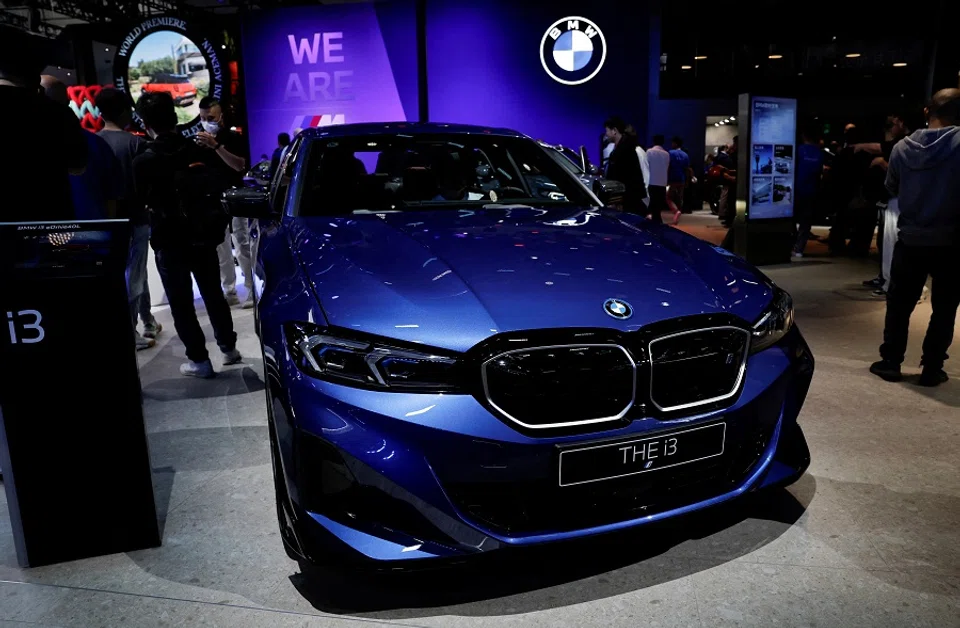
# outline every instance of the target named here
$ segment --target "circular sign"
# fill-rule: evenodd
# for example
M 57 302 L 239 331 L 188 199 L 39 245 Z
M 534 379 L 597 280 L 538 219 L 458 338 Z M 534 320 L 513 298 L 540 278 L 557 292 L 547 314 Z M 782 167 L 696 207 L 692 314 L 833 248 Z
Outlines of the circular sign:
M 116 88 L 129 94 L 135 103 L 143 93 L 167 93 L 173 98 L 178 118 L 179 128 L 184 135 L 192 136 L 201 130 L 199 118 L 199 103 L 202 98 L 211 96 L 222 102 L 227 95 L 224 73 L 216 48 L 208 37 L 191 29 L 186 20 L 174 17 L 154 17 L 145 20 L 133 28 L 126 36 L 118 48 L 114 59 L 114 84 Z M 138 116 L 134 114 L 135 121 L 142 126 Z
M 619 299 L 612 298 L 605 301 L 603 307 L 605 312 L 612 317 L 621 320 L 629 319 L 633 314 L 633 307 L 628 303 Z
M 597 75 L 605 62 L 607 51 L 607 46 L 603 33 L 593 21 L 580 16 L 572 16 L 559 19 L 547 29 L 541 41 L 540 50 L 540 58 L 544 69 L 550 77 L 561 84 L 570 85 L 579 85 L 587 82 Z

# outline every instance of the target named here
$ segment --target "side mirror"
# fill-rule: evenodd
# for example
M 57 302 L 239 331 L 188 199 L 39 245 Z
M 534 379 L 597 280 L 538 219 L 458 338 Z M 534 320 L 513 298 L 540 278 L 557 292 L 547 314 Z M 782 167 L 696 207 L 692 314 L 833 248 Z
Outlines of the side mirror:
M 594 191 L 598 198 L 607 206 L 612 205 L 622 204 L 626 190 L 626 186 L 622 182 L 606 179 L 597 179 L 594 184 Z
M 269 202 L 269 198 L 266 191 L 254 188 L 239 188 L 227 190 L 223 195 L 222 202 L 225 210 L 231 217 L 262 219 L 270 218 L 275 216 Z

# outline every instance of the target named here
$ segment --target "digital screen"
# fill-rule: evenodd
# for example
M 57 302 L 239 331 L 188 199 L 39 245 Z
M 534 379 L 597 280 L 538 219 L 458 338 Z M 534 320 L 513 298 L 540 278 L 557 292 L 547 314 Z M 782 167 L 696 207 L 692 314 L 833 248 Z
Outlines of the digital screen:
M 752 220 L 789 218 L 793 216 L 795 179 L 795 153 L 797 108 L 795 99 L 753 97 L 751 104 L 751 144 L 748 159 L 750 178 L 748 217 Z
M 251 155 L 256 162 L 261 155 L 271 155 L 277 144 L 278 133 L 294 133 L 305 128 L 357 123 L 418 120 L 418 86 L 416 34 L 416 16 L 413 1 L 387 3 L 342 4 L 331 6 L 297 6 L 251 14 L 243 24 L 243 40 L 247 111 Z
M 129 230 L 126 220 L 108 220 L 49 223 L 5 223 L 0 226 L 1 259 L 5 265 L 19 273 L 28 273 L 31 277 L 58 276 L 79 277 L 101 275 L 109 270 L 112 262 L 124 260 Z
M 178 118 L 178 124 L 189 124 L 199 115 L 199 101 L 210 93 L 210 75 L 205 57 L 198 46 L 188 37 L 182 33 L 170 30 L 158 30 L 141 39 L 130 53 L 127 74 L 127 86 L 133 101 L 137 102 L 143 93 L 168 93 L 173 98 Z

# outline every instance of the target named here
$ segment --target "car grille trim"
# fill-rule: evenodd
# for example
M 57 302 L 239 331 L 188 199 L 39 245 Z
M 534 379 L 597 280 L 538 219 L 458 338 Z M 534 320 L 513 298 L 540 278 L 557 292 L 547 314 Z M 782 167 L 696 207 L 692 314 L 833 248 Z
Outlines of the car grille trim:
M 481 368 L 481 374 L 483 393 L 487 403 L 503 417 L 525 428 L 540 430 L 572 427 L 619 421 L 623 419 L 635 405 L 637 400 L 637 383 L 638 366 L 630 351 L 620 344 L 612 343 L 571 343 L 567 344 L 556 344 L 521 348 L 501 352 L 483 362 Z M 505 356 L 521 353 L 559 349 L 574 349 L 577 348 L 607 348 L 616 349 L 622 352 L 629 362 L 633 374 L 630 400 L 622 410 L 615 415 L 610 416 L 545 424 L 533 424 L 525 422 L 513 416 L 495 403 L 490 392 L 488 384 L 487 368 L 489 364 Z
M 749 355 L 749 345 L 751 338 L 751 332 L 743 328 L 729 325 L 691 329 L 659 336 L 650 340 L 647 346 L 651 369 L 649 381 L 649 397 L 652 404 L 661 412 L 675 412 L 718 403 L 725 401 L 737 395 L 744 380 L 747 362 Z M 654 347 L 657 343 L 674 338 L 712 331 L 729 331 L 741 333 L 745 338 L 737 376 L 730 390 L 724 394 L 701 400 L 674 405 L 662 406 L 657 402 L 654 390 L 655 369 L 657 363 L 654 359 Z M 720 353 L 715 351 L 710 353 L 699 354 L 682 360 L 697 359 Z M 674 360 L 670 362 L 676 362 L 680 360 Z

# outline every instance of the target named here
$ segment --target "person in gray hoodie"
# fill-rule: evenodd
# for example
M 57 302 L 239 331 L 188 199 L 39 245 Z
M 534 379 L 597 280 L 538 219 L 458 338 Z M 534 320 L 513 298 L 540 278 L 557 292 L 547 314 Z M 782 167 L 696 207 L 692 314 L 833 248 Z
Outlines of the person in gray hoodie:
M 895 247 L 887 303 L 883 344 L 880 348 L 881 361 L 874 363 L 869 371 L 888 381 L 902 380 L 901 366 L 907 346 L 909 321 L 928 277 L 932 277 L 932 314 L 923 344 L 922 371 L 918 384 L 925 386 L 937 386 L 949 379 L 943 368 L 954 333 L 956 315 L 960 300 L 960 126 L 960 89 L 945 89 L 936 93 L 925 111 L 929 128 L 916 132 L 899 142 L 893 149 L 886 178 L 886 186 L 892 196 L 898 196 L 900 201 L 899 239 Z

